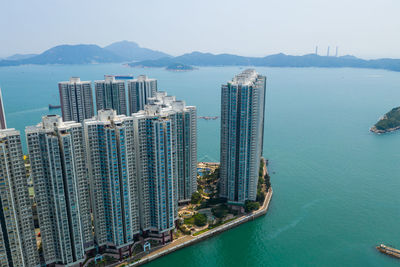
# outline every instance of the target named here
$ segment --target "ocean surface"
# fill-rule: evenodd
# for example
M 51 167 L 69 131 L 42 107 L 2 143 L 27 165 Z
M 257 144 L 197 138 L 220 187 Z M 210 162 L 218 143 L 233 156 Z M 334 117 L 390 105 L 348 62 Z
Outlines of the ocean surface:
M 171 254 L 148 264 L 149 267 L 196 266 L 387 266 L 398 266 L 399 261 L 376 251 L 375 246 L 382 242 L 400 248 L 400 132 L 377 136 L 369 132 L 369 128 L 385 113 L 395 106 L 400 106 L 400 73 L 378 70 L 355 69 L 283 68 L 257 68 L 258 72 L 267 76 L 267 89 L 264 155 L 270 162 L 269 168 L 274 193 L 267 216 L 245 224 L 206 241 Z M 116 64 L 80 66 L 25 66 L 0 68 L 0 85 L 2 89 L 8 125 L 23 131 L 26 125 L 38 124 L 42 115 L 51 113 L 46 106 L 58 103 L 58 81 L 68 80 L 70 76 L 80 76 L 82 80 L 93 80 L 102 79 L 104 74 L 145 74 L 158 79 L 159 89 L 186 101 L 187 105 L 197 105 L 199 116 L 214 116 L 220 113 L 220 86 L 243 69 L 238 67 L 217 67 L 203 68 L 190 72 L 170 72 L 160 69 L 141 69 L 129 68 Z M 213 121 L 198 120 L 198 161 L 219 161 L 219 120 Z

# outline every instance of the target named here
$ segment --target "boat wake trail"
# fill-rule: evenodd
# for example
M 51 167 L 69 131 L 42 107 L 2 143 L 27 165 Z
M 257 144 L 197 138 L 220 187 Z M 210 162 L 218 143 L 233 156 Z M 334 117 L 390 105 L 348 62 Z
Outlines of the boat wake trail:
M 286 231 L 297 226 L 298 223 L 300 222 L 307 216 L 309 208 L 310 208 L 320 201 L 319 199 L 316 199 L 302 206 L 301 210 L 304 211 L 301 216 L 297 218 L 290 223 L 280 228 L 274 232 L 269 234 L 267 238 L 270 240 L 274 239 L 281 234 L 281 233 Z
M 48 107 L 43 107 L 41 108 L 32 109 L 26 110 L 21 110 L 14 112 L 7 113 L 8 117 L 10 115 L 17 115 L 29 113 L 33 112 L 37 112 L 44 111 L 48 110 Z

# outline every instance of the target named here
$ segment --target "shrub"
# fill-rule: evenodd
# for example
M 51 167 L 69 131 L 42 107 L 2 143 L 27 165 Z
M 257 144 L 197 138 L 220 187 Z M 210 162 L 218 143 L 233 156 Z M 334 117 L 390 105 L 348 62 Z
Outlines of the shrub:
M 212 208 L 212 212 L 215 217 L 219 219 L 223 218 L 227 215 L 229 210 L 226 204 L 221 204 L 223 205 L 220 205 L 216 207 Z
M 259 203 L 255 201 L 251 201 L 247 200 L 245 203 L 245 210 L 246 212 L 250 212 L 256 210 L 258 210 L 260 208 L 260 204 Z
M 197 226 L 202 227 L 200 226 L 205 226 L 207 223 L 207 216 L 203 214 L 199 213 L 197 213 L 193 216 L 194 220 L 194 224 Z
M 194 204 L 199 204 L 202 199 L 202 197 L 200 193 L 198 192 L 194 192 L 191 197 L 191 203 Z

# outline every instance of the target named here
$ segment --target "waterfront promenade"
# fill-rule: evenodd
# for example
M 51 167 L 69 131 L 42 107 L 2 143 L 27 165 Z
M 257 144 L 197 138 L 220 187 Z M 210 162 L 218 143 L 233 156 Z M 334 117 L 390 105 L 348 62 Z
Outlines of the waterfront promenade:
M 182 237 L 175 240 L 169 244 L 148 254 L 138 261 L 130 264 L 127 266 L 137 266 L 142 265 L 163 256 L 178 250 L 192 245 L 196 243 L 204 240 L 214 236 L 220 233 L 233 228 L 237 226 L 246 222 L 254 220 L 256 218 L 266 214 L 272 197 L 273 191 L 271 186 L 268 191 L 264 200 L 263 205 L 259 209 L 248 214 L 242 216 L 234 220 L 212 229 L 205 232 L 196 236 L 191 235 Z

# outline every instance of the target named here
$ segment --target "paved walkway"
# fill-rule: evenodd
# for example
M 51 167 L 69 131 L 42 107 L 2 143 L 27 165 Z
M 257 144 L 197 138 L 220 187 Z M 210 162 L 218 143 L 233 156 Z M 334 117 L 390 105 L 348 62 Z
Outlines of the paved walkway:
M 196 236 L 191 235 L 181 237 L 166 245 L 160 248 L 153 251 L 146 255 L 138 261 L 131 264 L 127 266 L 138 266 L 147 263 L 160 257 L 168 254 L 172 252 L 191 245 L 230 229 L 235 227 L 246 222 L 254 219 L 267 213 L 268 209 L 272 197 L 273 191 L 270 187 L 265 198 L 263 204 L 257 211 L 253 211 L 252 213 L 244 215 L 235 219 L 235 220 L 229 222 L 210 230 Z M 264 176 L 268 171 L 266 165 L 264 163 Z
M 196 236 L 185 236 L 178 239 L 163 247 L 152 252 L 145 256 L 140 260 L 127 266 L 138 266 L 147 263 L 160 257 L 168 254 L 172 252 L 191 245 L 220 233 L 244 223 L 253 220 L 258 217 L 263 215 L 267 212 L 269 205 L 273 192 L 272 188 L 270 188 L 266 195 L 263 205 L 258 210 L 253 212 L 249 214 L 244 215 L 228 223 L 226 223 L 220 226 Z

